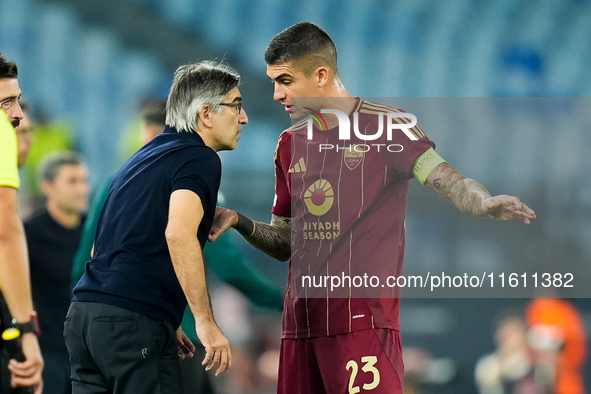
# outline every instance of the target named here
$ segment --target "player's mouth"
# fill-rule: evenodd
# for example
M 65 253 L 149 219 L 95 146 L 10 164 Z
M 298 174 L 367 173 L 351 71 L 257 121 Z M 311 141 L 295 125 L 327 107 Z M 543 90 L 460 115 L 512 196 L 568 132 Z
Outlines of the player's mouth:
M 285 111 L 289 113 L 293 112 L 292 111 L 292 105 L 284 105 L 285 107 Z

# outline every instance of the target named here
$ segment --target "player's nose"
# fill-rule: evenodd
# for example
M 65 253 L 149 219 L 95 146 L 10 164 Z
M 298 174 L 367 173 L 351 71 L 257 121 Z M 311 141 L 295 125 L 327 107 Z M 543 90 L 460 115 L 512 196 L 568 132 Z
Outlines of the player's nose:
M 286 96 L 285 92 L 284 91 L 278 83 L 275 83 L 274 88 L 274 92 L 273 99 L 277 101 L 283 100 Z

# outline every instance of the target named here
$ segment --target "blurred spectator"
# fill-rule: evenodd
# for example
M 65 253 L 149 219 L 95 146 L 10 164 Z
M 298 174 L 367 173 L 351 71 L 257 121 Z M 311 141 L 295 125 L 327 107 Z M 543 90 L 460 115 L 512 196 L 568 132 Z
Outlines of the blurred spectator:
M 37 181 L 41 162 L 51 152 L 73 150 L 74 146 L 73 139 L 73 133 L 67 122 L 60 120 L 50 120 L 41 113 L 35 105 L 33 117 L 36 121 L 32 134 L 33 138 L 36 142 L 30 149 L 26 165 L 24 168 L 26 171 L 26 178 L 29 181 L 27 186 L 30 196 L 32 205 L 34 209 L 40 209 L 44 204 L 43 194 Z
M 280 342 L 276 339 L 280 337 L 281 331 L 281 322 L 275 319 L 267 322 L 260 318 L 256 320 L 259 329 L 254 331 L 257 333 L 257 339 L 258 345 L 257 354 L 260 354 L 257 360 L 256 388 L 265 392 L 275 393 L 277 389 L 278 379 L 278 372 L 280 360 Z
M 582 394 L 586 393 L 584 385 L 583 374 L 584 365 L 587 359 L 588 347 L 584 323 L 579 312 L 569 301 L 562 299 L 541 298 L 532 301 L 527 307 L 526 315 L 530 330 L 528 337 L 530 344 L 534 351 L 534 363 L 545 371 L 553 390 L 552 394 Z
M 162 132 L 165 125 L 165 116 L 166 100 L 151 100 L 145 102 L 142 107 L 141 114 L 142 121 L 141 136 L 142 143 L 145 144 L 149 142 Z
M 232 243 L 230 234 L 225 234 L 214 243 L 210 243 L 204 252 L 207 265 L 221 280 L 233 286 L 242 292 L 255 304 L 281 311 L 283 307 L 283 298 L 281 290 L 262 274 L 247 260 L 243 256 L 236 246 Z M 185 394 L 194 393 L 206 394 L 215 392 L 209 376 L 201 364 L 205 356 L 205 350 L 198 339 L 195 329 L 195 321 L 188 305 L 183 316 L 182 328 L 186 335 L 196 346 L 195 354 L 193 358 L 181 360 L 181 368 Z M 75 257 L 72 273 L 72 286 L 75 286 L 84 273 L 85 264 L 91 259 L 90 254 L 94 241 L 97 226 L 101 211 L 108 194 L 110 185 L 114 176 L 113 174 L 101 186 L 95 195 L 88 213 L 88 218 L 85 224 L 81 242 Z M 153 100 L 144 103 L 141 110 L 142 124 L 142 140 L 144 144 L 149 142 L 164 130 L 166 100 Z M 233 369 L 239 368 L 236 357 L 241 357 L 232 343 Z M 223 205 L 225 201 L 221 192 L 218 196 L 218 205 Z M 234 376 L 239 372 L 231 372 Z
M 436 358 L 427 350 L 423 348 L 403 347 L 403 356 L 405 368 L 403 391 L 404 394 L 419 394 L 438 393 L 446 386 L 450 384 L 457 375 L 457 368 L 454 362 L 448 358 Z
M 85 218 L 83 214 L 87 207 L 88 190 L 87 177 L 87 169 L 79 155 L 72 152 L 56 152 L 43 159 L 39 172 L 41 190 L 47 199 L 46 206 L 31 217 L 24 224 L 27 237 L 30 260 L 33 300 L 36 306 L 41 330 L 39 342 L 46 361 L 46 367 L 43 374 L 46 393 L 58 394 L 71 392 L 70 383 L 70 369 L 68 355 L 63 338 L 63 324 L 72 297 L 70 285 L 74 255 L 79 245 Z
M 495 337 L 497 348 L 494 353 L 484 356 L 477 362 L 475 373 L 476 384 L 480 394 L 550 394 L 549 386 L 540 382 L 532 363 L 532 354 L 527 339 L 527 325 L 523 317 L 518 314 L 510 314 L 502 317 L 496 328 Z

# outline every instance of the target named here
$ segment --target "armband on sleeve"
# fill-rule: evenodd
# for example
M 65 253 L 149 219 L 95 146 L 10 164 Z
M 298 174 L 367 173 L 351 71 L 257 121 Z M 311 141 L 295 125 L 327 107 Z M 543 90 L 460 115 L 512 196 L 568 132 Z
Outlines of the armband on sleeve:
M 445 161 L 441 156 L 437 154 L 433 148 L 430 148 L 417 159 L 413 167 L 413 175 L 423 186 L 430 172 L 437 166 Z

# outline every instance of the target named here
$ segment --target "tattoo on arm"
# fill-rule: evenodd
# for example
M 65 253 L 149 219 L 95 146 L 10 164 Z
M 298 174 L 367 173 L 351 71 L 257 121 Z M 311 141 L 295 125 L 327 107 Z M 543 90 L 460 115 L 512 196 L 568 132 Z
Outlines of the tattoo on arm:
M 250 233 L 246 233 L 239 230 L 241 234 L 251 245 L 277 260 L 284 261 L 288 260 L 291 255 L 291 218 L 272 215 L 272 219 L 270 224 L 266 224 L 258 221 L 252 221 L 255 230 Z M 243 216 L 239 220 L 251 220 Z
M 468 214 L 476 216 L 488 216 L 482 209 L 482 200 L 491 196 L 484 186 L 477 181 L 467 178 L 462 175 L 447 163 L 440 163 L 429 175 L 425 184 L 428 187 L 449 200 L 461 211 Z

